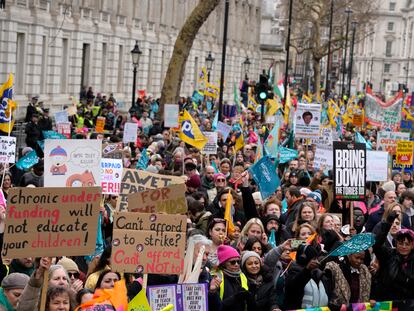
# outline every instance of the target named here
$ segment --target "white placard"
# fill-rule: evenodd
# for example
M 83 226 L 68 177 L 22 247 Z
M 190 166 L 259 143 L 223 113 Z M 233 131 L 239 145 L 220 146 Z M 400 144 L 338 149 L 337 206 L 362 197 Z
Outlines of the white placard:
M 135 143 L 137 139 L 138 125 L 137 123 L 125 123 L 123 135 L 123 142 L 126 143 L 132 142 Z
M 366 181 L 384 181 L 388 180 L 388 152 L 380 151 L 375 151 L 367 150 L 367 158 L 366 163 L 367 167 L 366 172 Z
M 122 178 L 123 166 L 122 159 L 117 159 L 101 158 L 101 186 L 103 194 L 111 194 L 118 195 L 120 191 L 120 185 Z
M 215 154 L 217 153 L 217 149 L 218 133 L 216 132 L 203 132 L 203 135 L 208 138 L 208 141 L 204 147 L 201 151 L 202 154 L 210 155 L 211 154 Z
M 164 107 L 164 127 L 172 128 L 176 128 L 179 127 L 179 121 L 178 123 L 179 117 L 179 106 L 174 104 L 165 104 Z
M 226 141 L 228 136 L 230 133 L 232 129 L 233 128 L 229 125 L 220 121 L 217 124 L 217 131 L 222 134 L 223 140 L 224 141 Z
M 320 135 L 320 116 L 321 114 L 320 109 L 320 105 L 314 104 L 309 104 L 299 103 L 295 115 L 295 137 L 300 138 L 318 138 Z
M 333 150 L 330 148 L 322 146 L 317 146 L 316 148 L 313 165 L 315 170 L 323 169 L 324 170 L 329 170 L 333 169 Z
M 8 136 L 0 136 L 0 163 L 15 163 L 16 145 L 16 137 Z
M 66 110 L 62 110 L 64 111 L 56 112 L 54 116 L 55 116 L 55 120 L 56 124 L 63 123 L 69 122 L 68 121 L 68 111 Z

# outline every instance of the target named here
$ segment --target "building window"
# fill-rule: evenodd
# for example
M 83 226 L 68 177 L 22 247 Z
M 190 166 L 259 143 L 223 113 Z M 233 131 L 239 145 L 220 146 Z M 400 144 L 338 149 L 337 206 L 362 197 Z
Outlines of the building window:
M 388 31 L 393 31 L 394 29 L 394 22 L 388 22 L 388 26 L 387 27 Z
M 102 43 L 102 56 L 101 75 L 101 90 L 103 90 L 103 92 L 106 88 L 106 75 L 107 57 L 107 43 Z
M 25 43 L 25 33 L 17 33 L 16 65 L 16 73 L 15 82 L 16 80 L 15 86 L 16 94 L 24 94 L 25 90 L 24 91 L 24 87 L 25 67 L 26 69 L 25 62 L 25 52 L 26 48 Z
M 62 41 L 62 62 L 60 82 L 61 89 L 61 93 L 65 93 L 67 92 L 67 88 L 68 80 L 67 82 L 68 74 L 69 54 L 69 42 L 67 38 L 63 38 Z
M 389 10 L 391 11 L 395 11 L 396 5 L 396 3 L 394 2 L 390 2 L 389 6 Z
M 385 56 L 390 57 L 392 56 L 392 41 L 386 41 L 386 43 Z
M 387 63 L 385 63 L 384 66 L 384 73 L 389 73 L 391 70 L 391 64 Z
M 119 54 L 118 67 L 118 79 L 117 88 L 119 92 L 122 92 L 123 90 L 124 70 L 124 57 L 123 53 L 124 49 L 122 45 L 119 45 L 119 51 L 118 56 Z

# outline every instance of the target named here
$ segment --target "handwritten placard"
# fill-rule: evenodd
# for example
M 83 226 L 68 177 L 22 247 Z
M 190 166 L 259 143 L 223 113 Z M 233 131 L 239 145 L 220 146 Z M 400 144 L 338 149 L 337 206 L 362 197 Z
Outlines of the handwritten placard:
M 125 123 L 124 127 L 123 138 L 123 142 L 126 143 L 132 142 L 135 143 L 137 139 L 138 125 L 137 123 Z
M 83 188 L 11 188 L 8 197 L 8 208 L 6 214 L 4 237 L 4 242 L 1 256 L 9 258 L 21 258 L 29 256 L 35 257 L 54 256 L 72 256 L 89 255 L 94 252 L 95 248 L 98 219 L 100 208 L 101 192 L 99 187 Z
M 186 241 L 186 227 L 187 217 L 183 215 L 147 214 L 142 213 L 116 212 L 114 215 L 111 268 L 117 271 L 139 273 L 168 274 L 180 274 L 183 272 Z
M 16 137 L 6 136 L 0 136 L 0 163 L 15 163 L 16 147 Z
M 111 159 L 101 158 L 101 185 L 103 194 L 113 194 L 117 195 L 120 190 L 120 184 L 122 176 L 123 168 L 123 164 L 121 159 Z
M 164 126 L 168 128 L 175 128 L 179 126 L 178 120 L 179 118 L 179 106 L 174 104 L 165 104 L 164 107 Z

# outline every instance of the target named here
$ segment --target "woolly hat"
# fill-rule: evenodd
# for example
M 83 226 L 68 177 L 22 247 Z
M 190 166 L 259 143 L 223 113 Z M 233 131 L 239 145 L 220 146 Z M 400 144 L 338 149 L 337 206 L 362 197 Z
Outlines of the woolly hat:
M 272 220 L 275 220 L 280 226 L 280 220 L 278 216 L 273 214 L 272 214 L 265 216 L 263 219 L 263 224 L 266 229 L 268 223 Z
M 256 257 L 260 262 L 261 258 L 260 257 L 256 252 L 252 251 L 246 251 L 242 253 L 241 266 L 243 267 L 246 262 L 248 258 L 252 257 Z
M 2 280 L 1 285 L 3 289 L 24 289 L 28 282 L 30 278 L 28 275 L 21 273 L 11 273 Z
M 57 148 L 52 149 L 51 153 L 50 151 L 50 156 L 67 156 L 67 154 L 65 150 L 59 146 L 55 147 Z
M 189 187 L 195 188 L 199 188 L 201 185 L 201 180 L 199 175 L 196 174 L 192 176 L 187 180 L 186 185 Z
M 382 189 L 386 192 L 391 191 L 395 191 L 396 189 L 395 183 L 393 181 L 389 181 L 387 182 L 382 185 Z
M 300 189 L 301 196 L 302 195 L 305 197 L 310 193 L 312 192 L 309 188 L 303 187 Z
M 226 245 L 220 245 L 217 250 L 217 255 L 219 263 L 219 265 L 221 265 L 227 261 L 232 258 L 240 258 L 240 254 L 237 251 L 237 250 L 230 246 Z
M 219 177 L 227 178 L 226 177 L 224 174 L 220 173 L 216 173 L 215 175 L 214 173 L 214 182 L 216 182 Z
M 56 265 L 60 265 L 64 267 L 67 272 L 70 272 L 75 271 L 79 273 L 80 272 L 78 267 L 76 263 L 71 259 L 67 257 L 64 257 L 56 263 L 58 264 Z
M 307 198 L 311 198 L 315 200 L 318 204 L 322 201 L 322 195 L 320 191 L 318 190 L 316 190 L 312 192 L 307 195 Z

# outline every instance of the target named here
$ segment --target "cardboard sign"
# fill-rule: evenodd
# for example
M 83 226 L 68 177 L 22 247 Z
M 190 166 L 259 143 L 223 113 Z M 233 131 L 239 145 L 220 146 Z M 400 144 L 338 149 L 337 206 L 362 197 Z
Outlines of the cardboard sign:
M 353 117 L 352 122 L 355 127 L 363 127 L 363 117 L 362 113 L 360 114 L 355 114 L 357 113 L 353 114 Z
M 217 145 L 218 137 L 217 132 L 202 132 L 204 136 L 208 138 L 208 141 L 204 147 L 201 151 L 202 154 L 210 155 L 211 154 L 216 154 L 217 152 Z
M 365 196 L 366 168 L 366 145 L 362 143 L 346 142 L 338 142 L 333 142 L 334 159 L 334 163 L 333 171 L 335 172 L 334 177 L 334 191 L 336 199 L 351 200 L 363 200 Z
M 57 132 L 62 135 L 69 139 L 71 138 L 71 123 L 69 122 L 61 122 L 56 124 Z
M 320 105 L 299 103 L 295 115 L 295 123 L 294 121 L 295 127 L 294 126 L 295 133 L 295 137 L 300 138 L 318 138 L 320 135 L 320 122 L 321 118 Z
M 117 211 L 128 211 L 128 194 L 146 190 L 160 188 L 165 187 L 172 184 L 183 184 L 185 180 L 181 177 L 172 176 L 153 173 L 146 171 L 131 169 L 124 169 L 121 182 L 119 197 L 117 201 Z
M 410 141 L 398 141 L 397 143 L 396 156 L 396 162 L 397 164 L 408 165 L 412 165 L 413 163 L 413 154 L 414 142 Z
M 132 142 L 135 143 L 137 139 L 138 125 L 137 123 L 125 123 L 124 127 L 123 138 L 123 142 L 126 143 Z
M 323 146 L 317 146 L 315 152 L 313 165 L 315 170 L 321 170 L 319 169 L 326 170 L 331 170 L 333 167 L 333 151 L 331 148 Z
M 165 104 L 164 107 L 164 127 L 171 128 L 177 128 L 179 125 L 179 121 L 178 123 L 179 117 L 179 106 L 174 104 Z
M 178 184 L 167 187 L 144 191 L 142 192 L 132 193 L 128 195 L 128 209 L 130 212 L 151 213 L 183 214 L 187 213 L 187 203 L 185 195 L 186 189 L 186 184 Z
M 169 304 L 174 304 L 174 310 L 181 311 L 208 311 L 208 283 L 203 283 L 201 284 L 177 284 L 154 286 L 149 286 L 147 290 L 148 301 L 152 310 L 161 310 Z
M 218 121 L 217 126 L 217 131 L 222 134 L 223 140 L 224 141 L 226 141 L 232 129 L 233 128 L 229 125 L 220 121 Z
M 170 274 L 179 274 L 183 273 L 186 241 L 187 216 L 183 215 L 147 214 L 142 213 L 116 212 L 114 216 L 111 266 L 115 271 L 137 273 Z
M 123 144 L 121 143 L 110 143 L 112 144 L 107 144 L 102 146 L 102 158 L 115 159 L 122 159 L 123 157 Z
M 54 256 L 72 256 L 89 255 L 93 253 L 95 249 L 98 221 L 100 209 L 101 191 L 99 187 L 85 187 L 81 188 L 11 188 L 8 197 L 8 206 L 5 223 L 4 240 L 1 256 L 9 258 L 23 258 L 29 256 L 35 257 Z
M 120 191 L 120 185 L 122 176 L 123 168 L 123 164 L 121 159 L 107 159 L 103 158 L 101 161 L 101 185 L 103 194 L 111 194 L 118 195 Z
M 399 140 L 404 140 L 408 141 L 410 138 L 410 134 L 408 133 L 399 132 L 379 131 L 377 134 L 377 150 L 380 151 L 387 151 L 389 154 L 394 155 L 396 154 L 397 142 Z
M 101 186 L 100 180 L 101 172 L 100 166 L 101 156 L 101 140 L 74 140 L 70 139 L 64 140 L 53 140 L 47 139 L 45 142 L 45 151 L 44 149 L 45 158 L 44 181 L 45 187 L 82 187 Z
M 367 150 L 367 158 L 366 165 L 367 163 L 366 173 L 366 177 L 367 181 L 384 181 L 388 180 L 388 153 L 383 151 L 375 151 Z
M 68 111 L 66 110 L 62 110 L 64 111 L 56 112 L 54 116 L 55 118 L 55 124 L 64 123 L 68 122 Z
M 98 133 L 104 133 L 104 130 L 106 119 L 105 117 L 98 116 L 100 117 L 97 117 L 95 131 Z
M 16 149 L 16 137 L 8 136 L 0 136 L 0 163 L 15 163 Z

